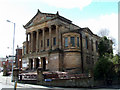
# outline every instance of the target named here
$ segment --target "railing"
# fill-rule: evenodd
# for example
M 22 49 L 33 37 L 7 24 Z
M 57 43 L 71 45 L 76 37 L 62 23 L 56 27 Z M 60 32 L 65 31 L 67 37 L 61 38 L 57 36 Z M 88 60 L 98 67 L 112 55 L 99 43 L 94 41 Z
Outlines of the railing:
M 44 78 L 42 79 L 53 79 L 51 80 L 56 79 L 75 79 L 86 78 L 90 76 L 83 74 L 70 74 L 63 72 L 55 73 L 51 73 L 47 72 L 49 73 L 43 73 Z M 21 73 L 23 74 L 19 74 L 19 80 L 37 80 L 37 73 Z
M 24 73 L 20 74 L 19 75 L 19 80 L 37 80 L 37 74 Z

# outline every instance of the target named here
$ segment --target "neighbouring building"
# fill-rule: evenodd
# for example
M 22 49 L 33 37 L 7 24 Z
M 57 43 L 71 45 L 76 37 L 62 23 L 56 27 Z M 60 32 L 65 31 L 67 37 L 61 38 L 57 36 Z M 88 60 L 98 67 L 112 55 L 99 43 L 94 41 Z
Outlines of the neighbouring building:
M 12 71 L 12 64 L 14 68 L 15 66 L 15 56 L 9 55 L 10 56 L 6 56 L 6 58 L 2 58 L 1 61 L 2 59 L 2 64 L 1 62 L 2 68 L 5 64 L 6 66 L 8 71 Z
M 0 58 L 0 71 L 4 70 L 3 69 L 3 65 L 4 63 L 2 62 L 6 62 L 6 58 Z
M 42 13 L 42 12 L 38 10 L 37 14 L 23 27 L 26 29 L 26 40 L 23 44 L 23 59 L 22 57 L 23 66 L 29 69 L 30 70 L 37 70 L 38 66 L 39 67 L 43 68 L 43 70 L 52 71 L 64 71 L 72 73 L 86 73 L 91 72 L 95 63 L 98 59 L 98 42 L 100 37 L 92 33 L 92 31 L 88 28 L 82 28 L 72 23 L 72 21 L 59 15 L 58 11 L 56 14 L 46 13 Z
M 16 54 L 16 67 L 19 67 L 17 68 L 22 69 L 22 47 L 18 47 L 17 45 Z

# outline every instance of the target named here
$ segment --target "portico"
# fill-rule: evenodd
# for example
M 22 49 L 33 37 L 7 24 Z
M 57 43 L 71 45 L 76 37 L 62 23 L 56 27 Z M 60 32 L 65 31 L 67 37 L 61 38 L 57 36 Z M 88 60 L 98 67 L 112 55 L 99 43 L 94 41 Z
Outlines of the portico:
M 44 27 L 43 29 L 38 29 L 34 31 L 28 32 L 26 34 L 26 52 L 27 54 L 36 53 L 40 53 L 38 52 L 49 50 L 54 49 L 59 47 L 59 37 L 58 39 L 59 35 L 59 28 L 58 27 L 60 26 L 56 25 L 52 25 L 48 27 Z

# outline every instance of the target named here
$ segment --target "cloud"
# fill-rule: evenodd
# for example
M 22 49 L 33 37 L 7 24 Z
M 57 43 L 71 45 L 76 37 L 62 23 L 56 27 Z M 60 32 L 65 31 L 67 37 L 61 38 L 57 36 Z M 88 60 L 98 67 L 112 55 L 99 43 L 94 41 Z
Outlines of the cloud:
M 90 3 L 91 5 L 92 0 L 43 0 L 43 2 L 47 3 L 49 5 L 60 8 L 69 8 L 67 9 L 72 8 L 80 8 L 81 9 L 89 5 Z
M 110 37 L 111 37 L 115 38 L 116 42 L 116 47 L 114 47 L 117 51 L 118 47 L 118 14 L 114 13 L 110 14 L 102 15 L 96 18 L 92 18 L 85 20 L 80 20 L 75 23 L 81 27 L 89 27 L 92 32 L 93 30 L 93 33 L 98 34 L 99 31 L 103 29 L 106 29 L 110 31 L 109 36 Z
M 92 0 L 95 2 L 119 2 L 119 0 Z

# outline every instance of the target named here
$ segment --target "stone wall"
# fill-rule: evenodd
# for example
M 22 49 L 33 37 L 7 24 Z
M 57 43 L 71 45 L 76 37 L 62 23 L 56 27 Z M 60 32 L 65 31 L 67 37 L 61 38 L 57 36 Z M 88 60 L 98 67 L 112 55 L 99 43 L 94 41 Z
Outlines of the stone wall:
M 51 53 L 49 57 L 49 63 L 48 61 L 49 65 L 48 63 L 48 69 L 51 71 L 59 71 L 59 60 L 60 62 L 59 57 L 59 53 Z
M 55 86 L 68 87 L 93 87 L 94 86 L 94 82 L 92 78 L 83 78 L 81 79 L 72 79 L 68 80 L 68 79 L 63 80 L 65 79 L 61 80 L 56 80 L 48 81 L 44 81 L 41 83 L 42 82 L 37 82 L 37 84 L 49 86 Z
M 63 60 L 64 65 L 64 69 L 69 72 L 74 73 L 72 72 L 76 73 L 74 72 L 79 71 L 80 74 L 81 68 L 81 53 L 79 52 L 65 52 L 64 55 L 64 62 Z

